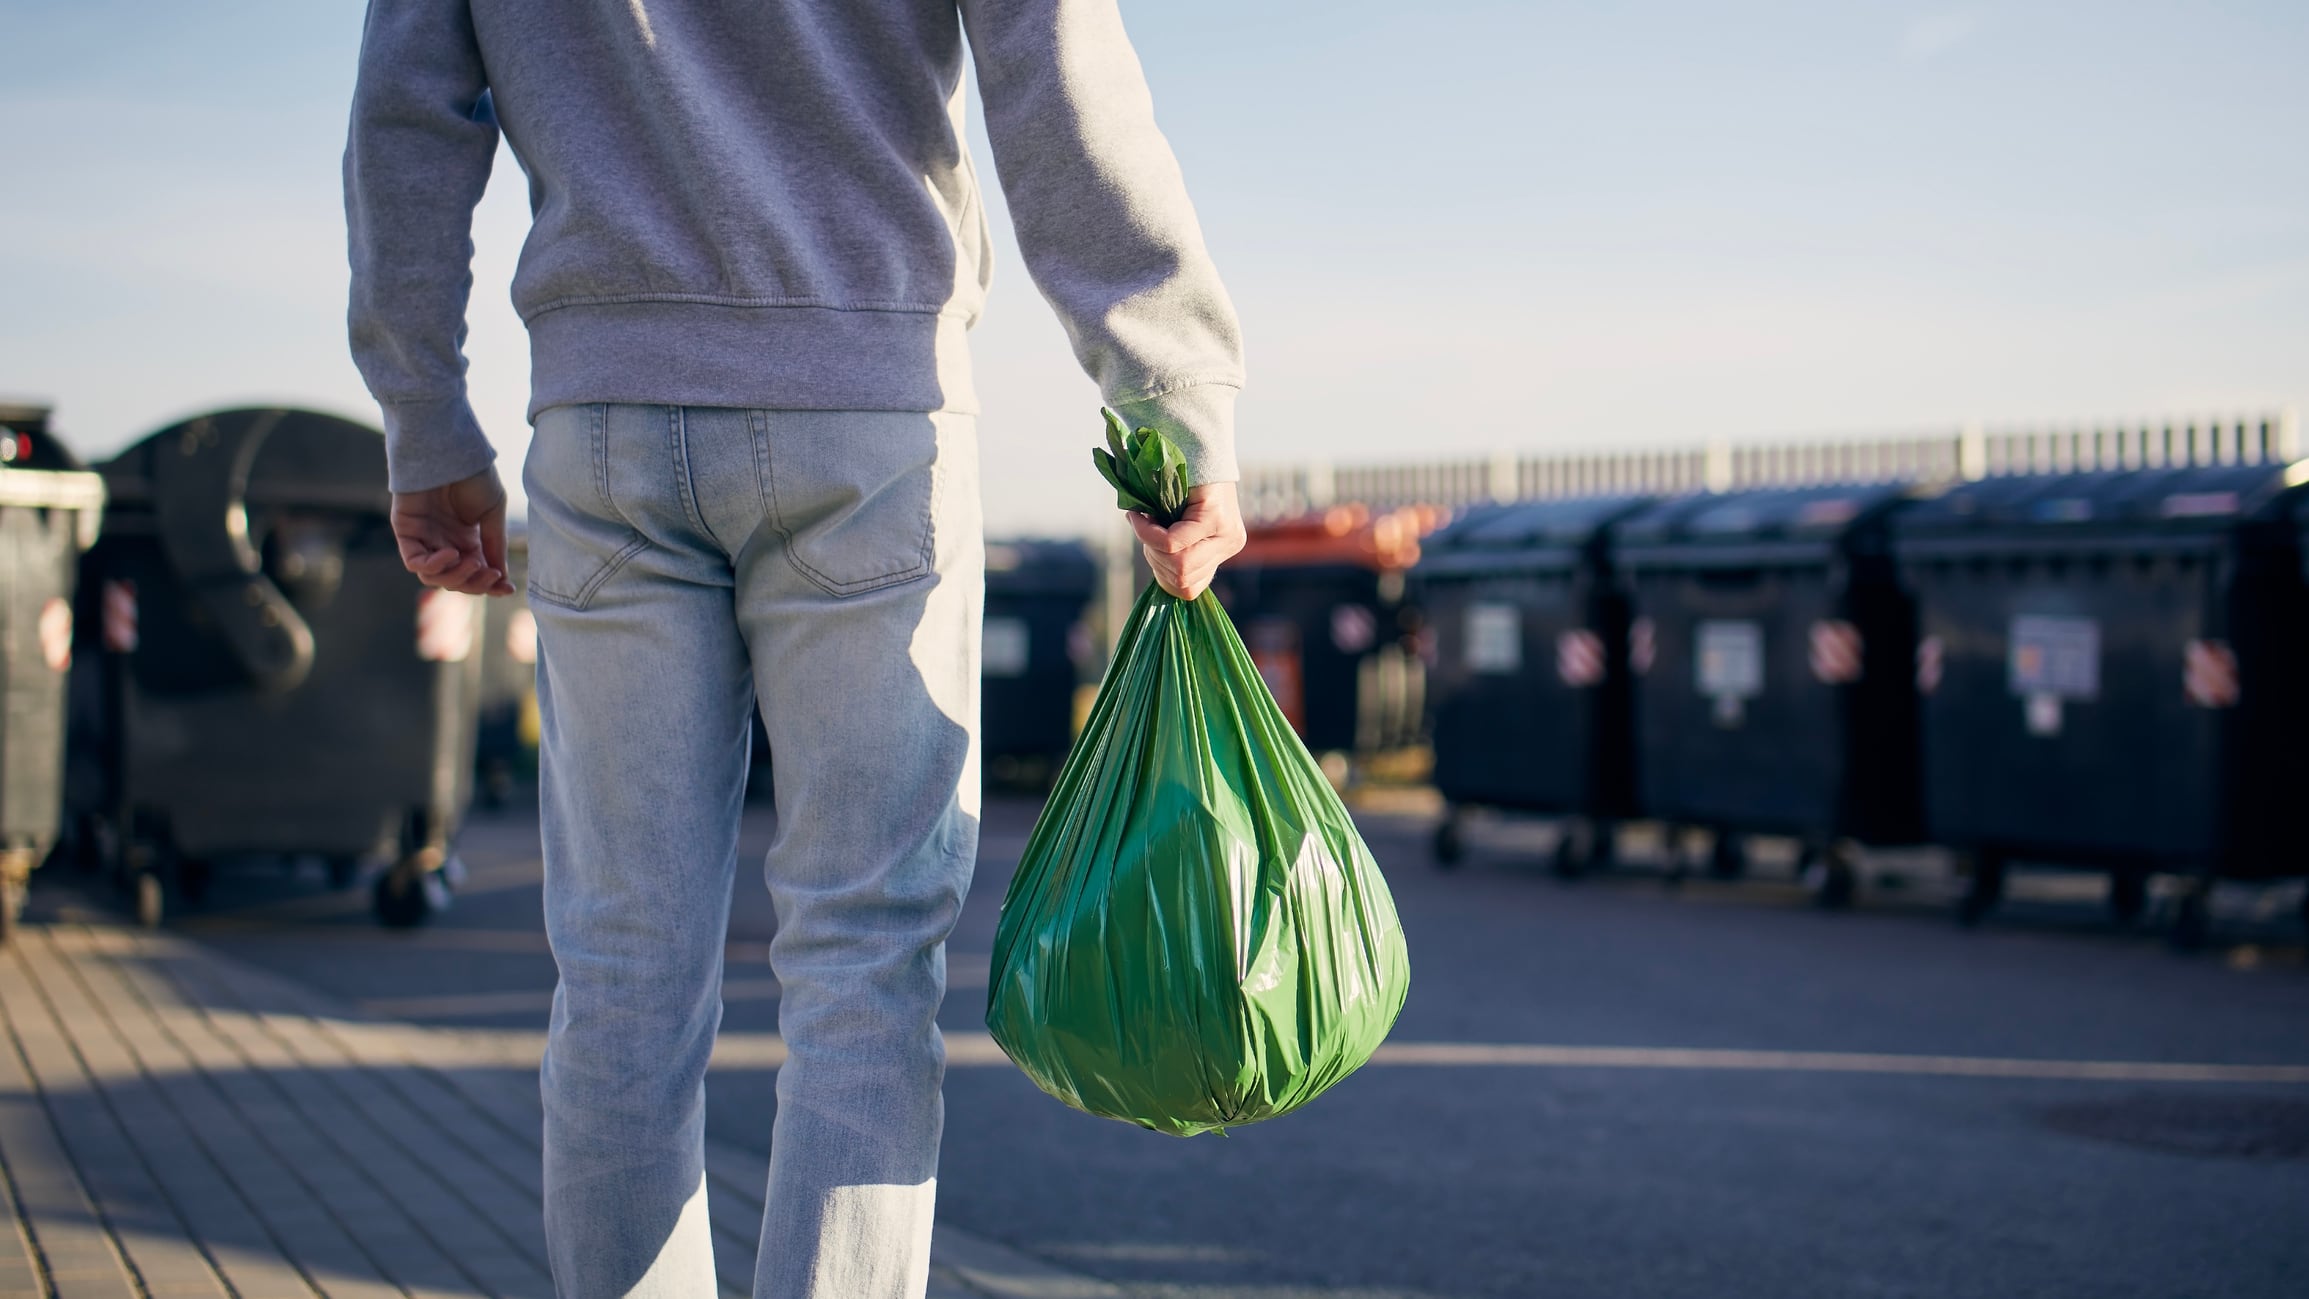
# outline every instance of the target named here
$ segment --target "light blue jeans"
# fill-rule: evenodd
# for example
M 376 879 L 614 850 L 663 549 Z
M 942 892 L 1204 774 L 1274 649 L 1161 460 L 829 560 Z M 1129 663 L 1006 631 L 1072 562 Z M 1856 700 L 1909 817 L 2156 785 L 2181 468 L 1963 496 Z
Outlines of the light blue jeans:
M 984 559 L 974 421 L 965 415 L 592 406 L 543 411 L 528 458 L 529 595 L 538 621 L 545 915 L 559 976 L 543 1070 L 546 1235 L 560 1295 L 710 1298 L 717 1290 L 703 1193 L 704 1081 L 720 1015 L 725 935 L 749 753 L 749 714 L 758 702 L 771 744 L 777 826 L 765 869 L 779 924 L 770 950 L 785 1046 L 754 1295 L 762 1299 L 893 1299 L 924 1294 L 942 1118 L 944 948 L 974 866 L 978 825 L 978 654 Z

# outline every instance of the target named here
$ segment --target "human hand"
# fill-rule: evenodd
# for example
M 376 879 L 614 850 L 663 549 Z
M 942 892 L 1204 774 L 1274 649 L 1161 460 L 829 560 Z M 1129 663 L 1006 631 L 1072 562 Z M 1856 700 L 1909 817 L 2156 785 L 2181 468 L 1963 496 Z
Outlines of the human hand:
M 494 467 L 464 480 L 424 491 L 393 494 L 390 519 L 404 566 L 428 586 L 475 595 L 513 595 L 506 559 L 506 494 Z
M 1142 545 L 1157 584 L 1177 598 L 1192 600 L 1206 590 L 1219 565 L 1243 549 L 1247 537 L 1240 512 L 1236 483 L 1226 482 L 1195 487 L 1189 491 L 1185 509 L 1176 523 L 1165 529 L 1142 512 L 1131 511 L 1125 515 Z

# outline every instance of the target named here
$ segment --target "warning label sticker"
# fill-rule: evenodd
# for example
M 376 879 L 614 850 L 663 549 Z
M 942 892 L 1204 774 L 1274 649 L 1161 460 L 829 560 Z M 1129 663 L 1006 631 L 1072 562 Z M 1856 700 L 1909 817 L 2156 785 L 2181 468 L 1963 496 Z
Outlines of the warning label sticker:
M 1030 629 L 1025 620 L 1013 617 L 988 616 L 983 619 L 981 650 L 982 674 L 991 677 L 1013 678 L 1025 676 L 1030 662 Z
M 1699 623 L 1697 635 L 1696 675 L 1699 693 L 1720 700 L 1742 700 L 1761 696 L 1763 683 L 1763 636 L 1759 622 L 1714 620 Z
M 2099 685 L 2100 629 L 2096 620 L 2086 618 L 2022 614 L 2012 619 L 2008 657 L 2010 691 L 2015 695 L 2059 699 L 2090 700 L 2097 698 Z
M 1470 671 L 1487 674 L 1512 674 L 1520 671 L 1522 664 L 1522 620 L 1520 608 L 1512 604 L 1474 603 L 1467 608 L 1465 628 L 1465 662 Z

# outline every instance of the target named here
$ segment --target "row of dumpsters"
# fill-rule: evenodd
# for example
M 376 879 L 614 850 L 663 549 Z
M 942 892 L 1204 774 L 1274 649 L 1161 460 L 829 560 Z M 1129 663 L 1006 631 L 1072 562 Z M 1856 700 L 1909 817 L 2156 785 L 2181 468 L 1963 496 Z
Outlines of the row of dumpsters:
M 2173 882 L 2175 937 L 2202 939 L 2212 882 L 2309 876 L 2290 801 L 2309 790 L 2309 474 L 2274 462 L 2006 476 L 1967 481 L 1569 497 L 1441 509 L 1340 506 L 1261 524 L 1214 585 L 1284 712 L 1338 777 L 1429 778 L 1446 805 L 1432 844 L 1439 864 L 1459 862 L 1474 817 L 1511 811 L 1559 821 L 1552 862 L 1566 874 L 1604 865 L 1634 823 L 1663 827 L 1716 874 L 1743 872 L 1751 841 L 1793 841 L 1821 901 L 1849 901 L 1865 849 L 1924 845 L 1954 850 L 1968 880 L 1959 914 L 1975 920 L 1996 905 L 2013 862 L 2105 871 L 2119 916 L 2139 915 L 2158 875 Z M 93 468 L 72 459 L 37 408 L 0 406 L 0 759 L 0 921 L 13 923 L 34 865 L 58 856 L 115 876 L 144 920 L 200 899 L 219 866 L 264 861 L 371 888 L 380 920 L 415 924 L 445 902 L 458 874 L 453 839 L 473 799 L 505 796 L 533 757 L 535 627 L 522 603 L 428 592 L 401 568 L 390 529 L 382 439 L 373 427 L 305 410 L 229 409 L 171 424 Z M 989 779 L 1034 787 L 1056 772 L 1103 668 L 1105 624 L 1145 574 L 1076 541 L 1016 540 L 988 544 L 982 729 Z
M 1408 747 L 1432 756 L 1431 781 L 1446 805 L 1432 844 L 1439 865 L 1458 864 L 1477 816 L 1508 811 L 1558 820 L 1552 865 L 1569 876 L 1607 864 L 1629 825 L 1648 822 L 1713 875 L 1743 874 L 1754 840 L 1794 842 L 1800 878 L 1830 907 L 1852 900 L 1868 850 L 1930 847 L 1952 852 L 1965 880 L 1956 912 L 1973 922 L 1997 906 L 2014 863 L 2103 871 L 2119 919 L 2141 916 L 2156 876 L 2169 879 L 2175 940 L 2202 941 L 2216 880 L 2280 881 L 2309 874 L 2294 803 L 2309 783 L 2309 466 L 2259 463 L 2011 475 L 1953 482 L 1802 486 L 1668 495 L 1608 495 L 1380 512 L 1348 505 L 1261 526 L 1213 584 L 1286 714 L 1334 769 Z M 1090 657 L 1075 619 L 1097 582 L 1089 554 L 1048 543 L 1003 551 L 990 563 L 986 711 L 989 756 L 1032 748 L 1017 721 L 1039 715 L 1048 753 L 1063 753 L 1064 692 Z M 1005 561 L 1039 576 L 1006 587 Z M 1038 651 L 1051 684 L 1030 681 Z
M 1439 861 L 1457 860 L 1465 814 L 1480 807 L 1544 812 L 1592 829 L 1562 837 L 1560 868 L 1577 872 L 1608 851 L 1611 826 L 1638 818 L 1710 832 L 1714 872 L 1739 874 L 1747 835 L 1792 837 L 1823 903 L 1849 900 L 1860 849 L 1931 844 L 1956 851 L 1968 878 L 1958 914 L 1975 921 L 1996 905 L 2015 861 L 2105 870 L 2112 909 L 2127 921 L 2141 913 L 2153 875 L 2177 876 L 2176 939 L 2203 939 L 2212 881 L 2309 875 L 2292 801 L 2309 788 L 2309 505 L 2298 469 L 2262 464 L 2018 476 L 1939 486 L 1812 487 L 1658 499 L 1616 497 L 1477 507 L 1430 538 L 1410 585 L 1433 642 L 1429 683 L 1435 783 L 1450 807 L 1434 844 Z

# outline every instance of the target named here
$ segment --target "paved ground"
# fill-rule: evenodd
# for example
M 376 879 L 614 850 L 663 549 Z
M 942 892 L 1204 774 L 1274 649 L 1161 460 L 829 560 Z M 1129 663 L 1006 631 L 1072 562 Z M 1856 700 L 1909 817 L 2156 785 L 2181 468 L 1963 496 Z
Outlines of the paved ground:
M 177 938 L 62 917 L 27 927 L 0 960 L 0 1016 L 9 1049 L 0 1052 L 0 1295 L 68 1299 L 367 1299 L 480 1295 L 544 1299 L 552 1293 L 540 1231 L 536 1035 L 467 1033 L 405 1025 L 364 1015 L 309 989 Z M 1111 1289 L 944 1224 L 934 1243 L 929 1299 L 1089 1299 Z M 766 1159 L 716 1141 L 707 1150 L 714 1246 L 724 1295 L 743 1295 L 750 1286 Z
M 955 989 L 943 1018 L 953 1047 L 940 1239 L 986 1249 L 1016 1272 L 1037 1259 L 1162 1299 L 1425 1296 L 2294 1296 L 2309 1270 L 2309 972 L 2289 893 L 2227 895 L 2216 949 L 2180 958 L 2149 933 L 2115 934 L 2057 878 L 2035 881 L 1985 930 L 1963 933 L 1946 922 L 1931 870 L 1845 914 L 1818 914 L 1783 884 L 1664 886 L 1640 875 L 1563 885 L 1538 871 L 1533 833 L 1490 827 L 1466 869 L 1446 876 L 1427 865 L 1420 817 L 1372 814 L 1365 829 L 1394 883 L 1412 947 L 1415 989 L 1384 1057 L 1300 1114 L 1220 1138 L 1177 1141 L 1080 1116 L 1039 1095 L 983 1039 L 982 993 L 997 904 L 1035 809 L 1008 800 L 990 806 L 979 886 L 954 942 Z M 356 1014 L 429 1025 L 428 1049 L 506 1105 L 525 1092 L 552 975 L 538 926 L 536 839 L 528 812 L 477 818 L 463 845 L 472 873 L 455 909 L 427 931 L 393 935 L 370 926 L 362 899 L 271 873 L 227 876 L 209 908 L 175 930 L 345 1021 Z M 729 1166 L 763 1155 L 774 1111 L 776 985 L 762 961 L 771 912 L 749 869 L 737 886 L 725 1046 L 711 1084 L 711 1128 Z M 35 912 L 91 907 L 59 879 L 35 888 Z M 1018 1293 L 1091 1294 L 1097 1287 L 1048 1275 Z M 734 1225 L 749 1211 L 733 1189 L 720 1211 Z M 749 826 L 749 855 L 769 829 L 760 815 Z

